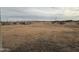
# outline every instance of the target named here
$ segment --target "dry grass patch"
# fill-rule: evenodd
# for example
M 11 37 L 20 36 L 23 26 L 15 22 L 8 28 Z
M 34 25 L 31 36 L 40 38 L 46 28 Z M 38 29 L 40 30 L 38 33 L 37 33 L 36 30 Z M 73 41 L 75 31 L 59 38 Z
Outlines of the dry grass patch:
M 31 51 L 35 52 L 33 51 L 37 52 L 38 50 L 38 52 L 42 51 L 46 52 L 47 51 L 51 52 L 49 51 L 55 51 L 53 52 L 58 51 L 79 51 L 79 27 L 74 28 L 76 27 L 71 28 L 73 27 L 68 27 L 63 25 L 59 25 L 45 24 L 32 24 L 30 25 L 15 25 L 11 26 L 13 25 L 6 26 L 6 25 L 1 28 L 2 29 L 3 37 L 3 46 L 4 48 L 8 48 L 12 50 L 10 51 Z

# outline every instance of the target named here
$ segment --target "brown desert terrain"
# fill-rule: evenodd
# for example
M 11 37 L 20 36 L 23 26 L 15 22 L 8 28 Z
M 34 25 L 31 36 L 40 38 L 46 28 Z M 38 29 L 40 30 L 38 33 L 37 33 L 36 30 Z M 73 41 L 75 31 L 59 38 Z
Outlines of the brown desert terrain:
M 37 23 L 39 22 L 27 25 L 19 25 L 21 24 L 15 25 L 1 25 L 1 32 L 3 41 L 2 42 L 3 48 L 7 48 L 11 50 L 9 51 L 20 52 L 25 52 L 23 51 L 30 52 L 61 52 L 59 51 L 64 52 L 69 52 L 67 51 L 72 52 L 79 51 L 79 24 L 61 24 L 63 25 L 59 24 L 50 24 L 44 23 L 46 24 L 42 23 Z

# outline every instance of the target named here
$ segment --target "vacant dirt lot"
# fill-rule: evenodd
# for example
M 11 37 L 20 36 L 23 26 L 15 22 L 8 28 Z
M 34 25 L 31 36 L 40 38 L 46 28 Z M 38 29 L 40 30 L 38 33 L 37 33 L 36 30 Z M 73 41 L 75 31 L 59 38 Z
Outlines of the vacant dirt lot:
M 79 25 L 69 25 L 71 24 L 67 25 L 51 24 L 46 24 L 34 23 L 36 24 L 24 25 L 6 25 L 2 26 L 4 25 L 1 26 L 1 30 L 3 41 L 3 48 L 9 48 L 11 52 L 12 51 L 26 51 L 30 52 L 28 51 L 32 52 L 31 51 L 39 52 L 41 51 L 46 52 L 50 51 L 49 52 L 53 51 L 51 52 L 68 51 L 79 51 Z

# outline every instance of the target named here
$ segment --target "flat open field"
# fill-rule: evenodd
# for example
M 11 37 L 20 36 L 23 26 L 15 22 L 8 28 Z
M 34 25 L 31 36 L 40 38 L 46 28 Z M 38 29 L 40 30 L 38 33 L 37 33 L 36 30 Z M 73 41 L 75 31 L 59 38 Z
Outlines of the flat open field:
M 64 52 L 69 51 L 79 51 L 79 25 L 66 25 L 52 24 L 34 23 L 36 24 L 24 25 L 3 25 L 5 26 L 1 25 L 1 30 L 3 41 L 3 48 L 7 48 L 11 50 L 9 51 L 26 51 L 30 52 L 28 51 L 32 52 L 30 51 L 41 52 L 39 51 L 43 52 L 41 51 L 46 52 L 51 52 L 51 51 L 53 52 L 66 51 Z

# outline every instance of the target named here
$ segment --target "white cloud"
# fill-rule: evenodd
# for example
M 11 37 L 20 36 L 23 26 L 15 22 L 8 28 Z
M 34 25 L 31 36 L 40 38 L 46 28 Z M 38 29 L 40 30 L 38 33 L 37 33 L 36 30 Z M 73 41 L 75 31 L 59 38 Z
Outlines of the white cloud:
M 64 15 L 65 15 L 65 19 L 70 20 L 79 20 L 79 8 L 77 7 L 67 7 L 69 8 L 65 8 Z

